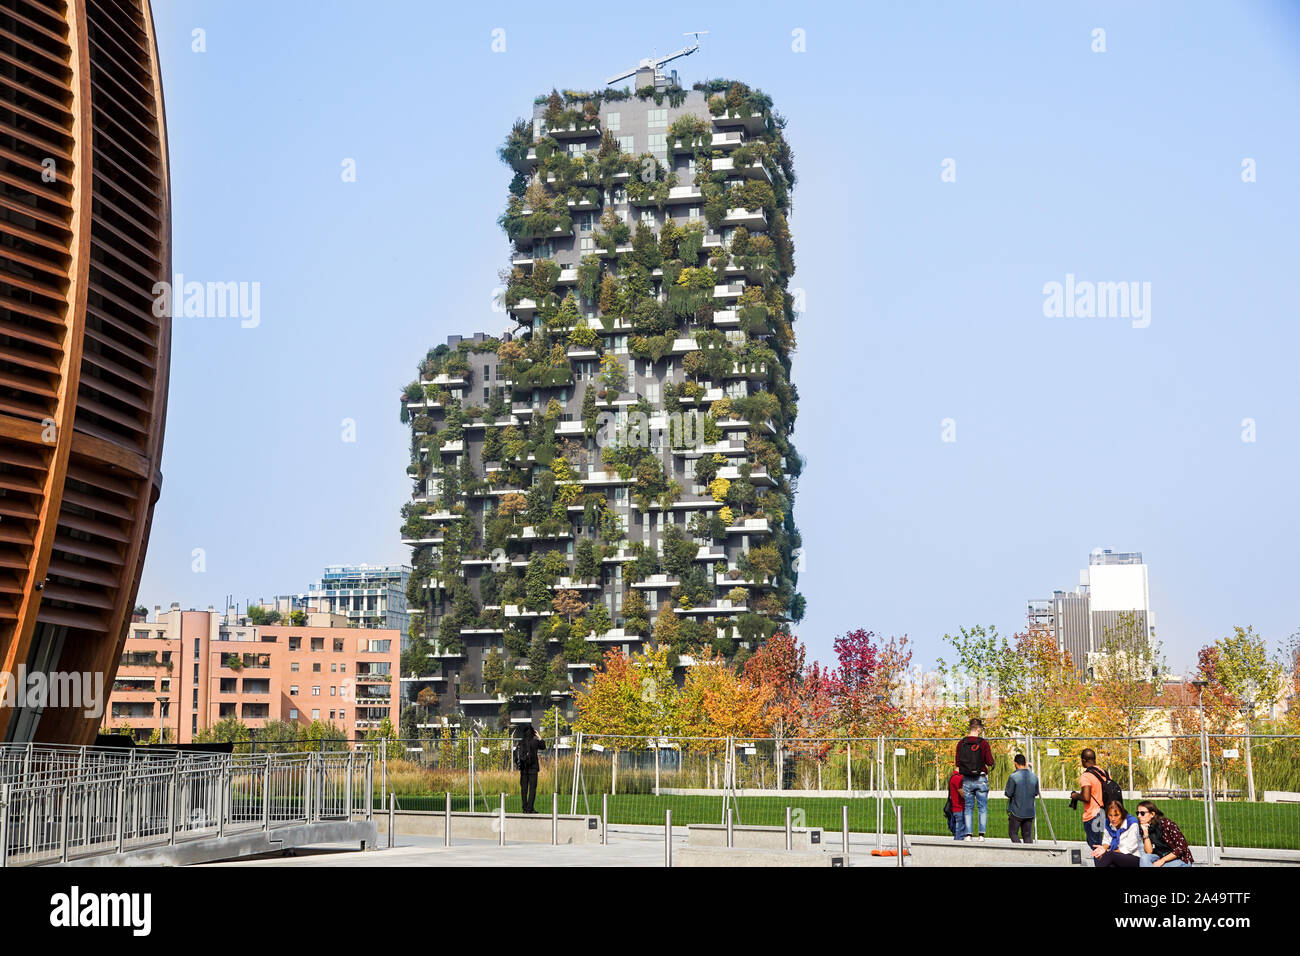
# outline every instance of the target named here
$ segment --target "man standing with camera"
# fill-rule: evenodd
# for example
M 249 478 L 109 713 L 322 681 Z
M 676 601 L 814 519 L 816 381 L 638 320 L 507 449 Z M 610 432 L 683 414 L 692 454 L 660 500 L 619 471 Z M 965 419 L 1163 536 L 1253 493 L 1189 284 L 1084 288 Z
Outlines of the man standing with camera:
M 1090 848 L 1099 846 L 1103 843 L 1105 815 L 1102 808 L 1113 799 L 1122 802 L 1122 792 L 1112 780 L 1107 772 L 1096 766 L 1096 752 L 1091 748 L 1086 748 L 1081 751 L 1082 770 L 1079 791 L 1071 791 L 1071 809 L 1077 809 L 1080 801 L 1084 803 L 1082 821 L 1087 842 Z
M 987 771 L 992 768 L 994 761 L 989 742 L 983 738 L 983 724 L 981 718 L 976 717 L 969 720 L 968 735 L 957 744 L 956 765 L 962 776 L 962 788 L 965 806 L 964 814 L 965 840 L 973 840 L 975 805 L 978 801 L 978 841 L 984 842 L 987 822 L 988 784 Z

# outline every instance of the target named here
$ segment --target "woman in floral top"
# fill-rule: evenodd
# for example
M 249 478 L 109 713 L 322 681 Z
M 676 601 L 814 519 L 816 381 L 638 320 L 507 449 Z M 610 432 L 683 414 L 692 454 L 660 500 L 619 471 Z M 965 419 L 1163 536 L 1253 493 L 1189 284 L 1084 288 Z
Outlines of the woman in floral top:
M 1152 801 L 1143 801 L 1138 804 L 1137 816 L 1142 833 L 1143 851 L 1140 863 L 1141 867 L 1187 866 L 1193 863 L 1192 854 L 1185 838 L 1175 823 L 1164 815 Z

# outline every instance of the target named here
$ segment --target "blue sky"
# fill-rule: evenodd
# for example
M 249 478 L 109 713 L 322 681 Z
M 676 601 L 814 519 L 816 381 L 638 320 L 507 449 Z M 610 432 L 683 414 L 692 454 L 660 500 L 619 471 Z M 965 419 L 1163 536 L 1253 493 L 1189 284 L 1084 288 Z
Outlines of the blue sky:
M 155 0 L 172 161 L 174 269 L 190 280 L 260 282 L 260 324 L 247 329 L 235 318 L 176 318 L 163 474 L 139 603 L 202 607 L 304 590 L 326 564 L 409 560 L 398 534 L 409 443 L 397 400 L 424 351 L 452 334 L 504 329 L 490 302 L 509 247 L 497 224 L 510 174 L 494 155 L 512 122 L 549 88 L 598 88 L 605 77 L 686 45 L 682 30 L 708 30 L 700 52 L 675 63 L 684 83 L 724 75 L 764 89 L 786 117 L 799 177 L 791 220 L 798 269 L 792 284 L 806 295 L 792 377 L 801 392 L 795 442 L 807 461 L 794 510 L 805 540 L 807 615 L 796 633 L 825 661 L 835 635 L 857 626 L 910 637 L 923 664 L 943 653 L 942 634 L 982 622 L 1009 634 L 1022 626 L 1025 600 L 1074 585 L 1092 547 L 1144 552 L 1159 635 L 1176 670 L 1191 665 L 1197 648 L 1246 623 L 1276 642 L 1300 628 L 1297 588 L 1300 317 L 1300 8 L 1288 3 L 818 4 L 697 4 L 680 16 L 631 4 L 566 10 L 533 3 L 463 6 L 394 2 L 379 9 L 341 0 Z M 1077 280 L 1151 283 L 1150 325 L 1137 329 L 1129 318 L 1045 318 L 1043 286 Z M 1256 182 L 1241 181 L 1245 158 L 1255 160 Z M 491 51 L 495 28 L 505 30 L 505 52 Z M 347 159 L 356 161 L 356 183 L 340 176 Z M 954 160 L 955 182 L 941 181 L 944 160 Z M 1242 441 L 1244 419 L 1254 419 L 1255 441 Z

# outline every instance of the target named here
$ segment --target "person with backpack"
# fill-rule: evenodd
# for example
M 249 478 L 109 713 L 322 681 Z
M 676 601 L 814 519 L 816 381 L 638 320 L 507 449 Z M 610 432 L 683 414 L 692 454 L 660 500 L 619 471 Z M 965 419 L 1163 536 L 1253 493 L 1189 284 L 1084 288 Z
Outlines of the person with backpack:
M 1143 801 L 1138 804 L 1137 816 L 1142 835 L 1143 851 L 1139 859 L 1139 867 L 1180 867 L 1193 865 L 1193 858 L 1186 840 L 1177 825 L 1163 814 L 1152 801 Z
M 983 724 L 981 718 L 976 717 L 969 720 L 968 735 L 957 744 L 956 765 L 963 777 L 962 784 L 964 803 L 964 840 L 973 840 L 975 808 L 978 802 L 978 841 L 984 842 L 987 823 L 988 782 L 987 771 L 992 768 L 994 761 L 990 745 L 983 737 Z
M 538 752 L 546 748 L 545 742 L 537 733 L 531 724 L 528 724 L 521 728 L 514 750 L 514 762 L 520 774 L 520 783 L 522 806 L 522 812 L 526 814 L 537 813 L 534 807 L 540 764 Z
M 965 805 L 962 787 L 963 776 L 959 770 L 954 769 L 948 781 L 948 797 L 943 807 L 948 826 L 956 841 L 962 841 L 966 835 L 965 822 Z
M 1076 809 L 1079 802 L 1083 801 L 1082 821 L 1085 835 L 1089 848 L 1095 848 L 1103 844 L 1105 817 L 1102 809 L 1114 801 L 1122 804 L 1122 791 L 1106 771 L 1096 766 L 1096 752 L 1091 748 L 1086 748 L 1081 751 L 1080 757 L 1083 769 L 1080 778 L 1080 790 L 1071 792 L 1071 809 Z
M 1035 798 L 1040 794 L 1038 777 L 1027 766 L 1027 761 L 1024 755 L 1017 753 L 1014 758 L 1015 769 L 1008 779 L 1003 792 L 1008 799 L 1008 831 L 1012 843 L 1033 843 L 1033 829 L 1035 813 Z

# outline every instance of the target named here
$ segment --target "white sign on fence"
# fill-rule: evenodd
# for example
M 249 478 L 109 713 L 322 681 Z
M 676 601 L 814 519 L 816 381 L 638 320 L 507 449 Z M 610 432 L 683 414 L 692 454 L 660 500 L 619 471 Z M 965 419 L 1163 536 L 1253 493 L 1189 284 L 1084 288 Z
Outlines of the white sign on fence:
M 752 755 L 756 754 L 756 747 L 748 746 L 743 748 L 746 755 Z
M 604 752 L 605 748 L 604 746 L 598 743 L 594 743 L 592 746 L 592 750 L 596 752 Z
M 895 748 L 894 753 L 895 756 L 905 756 L 907 752 L 905 748 Z
M 1239 758 L 1239 750 L 1235 748 L 1223 749 L 1223 758 Z
M 1060 752 L 1059 748 L 1048 748 L 1046 752 L 1048 756 L 1059 756 Z

